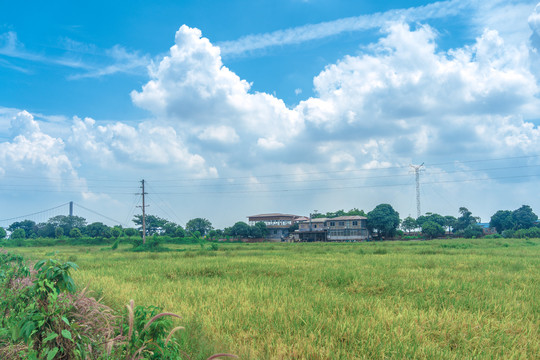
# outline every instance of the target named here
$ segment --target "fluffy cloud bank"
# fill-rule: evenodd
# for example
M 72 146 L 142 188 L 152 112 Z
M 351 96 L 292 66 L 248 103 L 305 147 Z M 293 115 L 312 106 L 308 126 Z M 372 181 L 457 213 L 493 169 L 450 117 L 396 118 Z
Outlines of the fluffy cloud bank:
M 131 93 L 133 104 L 151 112 L 151 119 L 137 123 L 101 123 L 92 119 L 74 118 L 68 135 L 63 139 L 45 134 L 29 113 L 21 113 L 11 122 L 12 140 L 0 144 L 0 169 L 36 167 L 53 177 L 77 176 L 76 169 L 110 172 L 123 171 L 139 175 L 141 171 L 155 171 L 173 178 L 192 177 L 245 176 L 267 173 L 269 166 L 275 173 L 284 172 L 302 174 L 407 165 L 416 161 L 460 160 L 536 154 L 540 146 L 540 130 L 534 122 L 540 109 L 538 79 L 534 70 L 535 43 L 506 43 L 497 31 L 487 28 L 469 45 L 445 51 L 438 49 L 437 31 L 426 25 L 409 26 L 403 23 L 393 23 L 386 26 L 377 42 L 363 48 L 360 54 L 345 57 L 336 63 L 328 65 L 313 81 L 315 95 L 290 108 L 273 94 L 251 91 L 251 84 L 224 66 L 219 48 L 203 37 L 200 30 L 183 26 L 176 33 L 175 42 L 170 51 L 151 67 L 147 84 Z M 538 9 L 528 20 L 531 29 L 538 30 Z M 297 180 L 313 179 L 307 174 Z
M 152 78 L 143 88 L 141 92 L 133 91 L 131 95 L 136 105 L 149 110 L 157 117 L 167 119 L 184 132 L 202 141 L 214 141 L 222 143 L 237 143 L 245 149 L 256 151 L 258 147 L 265 149 L 275 148 L 279 138 L 286 141 L 300 134 L 303 128 L 302 120 L 297 112 L 286 107 L 283 101 L 266 93 L 250 93 L 250 84 L 225 67 L 222 62 L 219 48 L 212 45 L 208 39 L 201 37 L 201 30 L 190 28 L 184 25 L 176 33 L 175 44 L 170 50 L 170 54 L 162 59 L 150 73 Z
M 83 119 L 75 118 L 72 128 L 72 134 L 69 140 L 70 145 L 78 152 L 79 157 L 88 160 L 99 162 L 103 168 L 134 167 L 145 168 L 168 167 L 178 171 L 189 171 L 198 176 L 215 176 L 215 169 L 207 167 L 204 159 L 199 155 L 190 153 L 182 143 L 173 128 L 144 122 L 135 127 L 120 122 L 97 127 L 95 120 L 89 118 Z
M 354 57 L 348 56 L 336 64 L 329 66 L 313 80 L 318 96 L 302 102 L 297 108 L 311 127 L 338 142 L 347 134 L 356 133 L 356 142 L 365 143 L 372 139 L 382 140 L 396 149 L 386 149 L 385 155 L 389 158 L 408 158 L 430 154 L 439 148 L 457 151 L 455 157 L 463 157 L 474 148 L 489 156 L 498 153 L 513 153 L 516 148 L 522 151 L 537 151 L 530 145 L 539 141 L 539 127 L 523 121 L 523 117 L 529 117 L 539 110 L 537 80 L 529 70 L 528 53 L 519 46 L 506 45 L 495 30 L 485 30 L 474 45 L 445 52 L 437 52 L 435 31 L 425 25 L 413 31 L 406 24 L 394 24 L 386 29 L 387 35 L 370 47 L 370 53 Z
M 21 111 L 15 116 L 11 120 L 10 132 L 14 139 L 10 142 L 4 142 L 0 143 L 0 176 L 4 175 L 30 177 L 32 176 L 45 178 L 60 188 L 63 184 L 62 179 L 69 181 L 76 181 L 79 185 L 83 185 L 83 182 L 79 180 L 77 173 L 65 148 L 65 144 L 63 140 L 59 138 L 52 137 L 42 132 L 38 123 L 31 114 L 25 111 Z
M 235 163 L 238 157 L 262 158 L 275 164 L 286 163 L 300 164 L 308 158 L 312 166 L 314 160 L 325 166 L 342 166 L 342 159 L 361 168 L 373 163 L 403 164 L 415 158 L 452 152 L 455 158 L 465 158 L 472 152 L 482 151 L 483 156 L 493 156 L 534 152 L 539 142 L 539 128 L 526 120 L 539 111 L 537 78 L 531 73 L 529 54 L 524 44 L 506 44 L 496 30 L 485 29 L 473 44 L 444 52 L 437 49 L 437 32 L 428 26 L 419 26 L 414 29 L 403 23 L 394 23 L 386 27 L 380 40 L 369 46 L 359 56 L 347 56 L 337 63 L 328 66 L 313 80 L 316 96 L 303 101 L 294 108 L 288 108 L 280 99 L 266 93 L 250 92 L 250 84 L 223 65 L 219 48 L 202 36 L 200 30 L 182 26 L 178 31 L 169 53 L 150 70 L 151 80 L 139 90 L 131 93 L 134 104 L 152 112 L 156 118 L 164 120 L 183 137 L 187 146 L 198 150 L 202 158 L 227 164 Z M 531 15 L 529 22 L 534 23 L 536 18 Z M 252 162 L 243 166 L 253 166 Z

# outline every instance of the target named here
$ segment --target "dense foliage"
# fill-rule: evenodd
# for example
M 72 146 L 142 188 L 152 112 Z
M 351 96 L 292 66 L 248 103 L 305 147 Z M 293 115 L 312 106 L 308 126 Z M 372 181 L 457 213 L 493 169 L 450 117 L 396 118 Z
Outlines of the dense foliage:
M 189 359 L 181 350 L 175 333 L 184 327 L 173 327 L 172 317 L 181 318 L 173 313 L 162 313 L 159 308 L 152 306 L 135 306 L 132 299 L 121 314 L 117 314 L 110 308 L 86 295 L 86 288 L 78 292 L 70 273 L 78 268 L 76 264 L 50 259 L 37 262 L 31 269 L 20 255 L 13 255 L 6 252 L 0 252 L 0 330 L 0 358 L 15 359 L 82 359 Z M 215 354 L 221 357 L 236 357 L 229 354 Z
M 389 238 L 395 236 L 398 227 L 400 222 L 399 213 L 393 209 L 391 205 L 387 204 L 380 204 L 367 214 L 367 226 L 371 233 L 376 232 L 380 240 L 383 236 Z

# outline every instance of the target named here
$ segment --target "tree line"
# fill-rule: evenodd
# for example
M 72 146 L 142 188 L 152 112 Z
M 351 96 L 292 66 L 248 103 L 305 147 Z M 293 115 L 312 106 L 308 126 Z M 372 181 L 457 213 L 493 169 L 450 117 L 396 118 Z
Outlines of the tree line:
M 480 218 L 475 216 L 465 207 L 459 207 L 459 217 L 428 212 L 415 219 L 409 216 L 401 220 L 399 214 L 390 204 L 380 204 L 367 213 L 356 208 L 347 211 L 341 210 L 331 212 L 312 214 L 312 218 L 331 218 L 357 215 L 366 217 L 368 229 L 373 238 L 385 239 L 421 233 L 426 238 L 434 238 L 451 234 L 457 237 L 483 237 L 483 228 L 479 226 Z M 16 221 L 7 227 L 10 239 L 19 240 L 41 238 L 90 238 L 115 239 L 123 236 L 132 237 L 142 235 L 142 215 L 136 215 L 132 220 L 136 228 L 124 228 L 120 225 L 109 226 L 100 222 L 87 223 L 84 217 L 57 215 L 42 223 L 37 223 L 31 220 Z M 232 226 L 216 230 L 207 218 L 195 218 L 188 221 L 184 227 L 169 220 L 153 215 L 147 214 L 145 220 L 146 236 L 167 236 L 173 238 L 198 238 L 205 237 L 211 240 L 226 238 L 264 238 L 269 231 L 263 222 L 250 225 L 242 221 L 237 222 Z M 528 204 L 514 210 L 499 210 L 491 216 L 489 226 L 496 229 L 497 233 L 505 237 L 540 237 L 540 225 L 538 217 Z M 4 228 L 0 227 L 0 239 L 5 239 L 8 234 Z M 294 224 L 288 229 L 291 233 L 298 228 L 298 224 Z

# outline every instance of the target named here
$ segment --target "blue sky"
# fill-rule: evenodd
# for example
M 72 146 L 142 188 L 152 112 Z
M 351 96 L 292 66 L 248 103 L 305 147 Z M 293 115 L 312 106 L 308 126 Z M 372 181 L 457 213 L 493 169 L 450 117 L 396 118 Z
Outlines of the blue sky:
M 537 187 L 540 146 L 538 81 L 539 77 L 540 11 L 536 1 L 480 1 L 472 0 L 388 2 L 292 0 L 288 1 L 209 1 L 113 2 L 12 2 L 0 4 L 0 171 L 0 199 L 11 208 L 0 210 L 0 219 L 31 213 L 71 200 L 127 224 L 136 210 L 138 181 L 145 177 L 154 195 L 152 212 L 182 224 L 196 216 L 208 217 L 217 227 L 228 226 L 252 213 L 275 212 L 306 214 L 315 209 L 326 211 L 356 207 L 368 211 L 381 202 L 391 203 L 403 217 L 416 214 L 414 179 L 408 164 L 426 162 L 422 178 L 422 210 L 454 215 L 464 205 L 485 221 L 498 209 L 514 209 L 527 203 L 540 213 L 540 203 L 532 195 Z

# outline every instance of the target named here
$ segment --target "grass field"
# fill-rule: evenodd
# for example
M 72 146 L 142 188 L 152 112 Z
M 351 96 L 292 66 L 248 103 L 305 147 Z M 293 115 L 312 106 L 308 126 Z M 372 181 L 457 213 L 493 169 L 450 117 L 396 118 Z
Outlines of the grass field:
M 540 240 L 478 239 L 344 244 L 220 244 L 218 251 L 200 251 L 198 246 L 176 246 L 187 251 L 163 253 L 130 253 L 122 247 L 115 251 L 89 247 L 56 248 L 57 258 L 75 261 L 82 269 L 73 275 L 79 285 L 89 285 L 109 304 L 119 308 L 133 298 L 136 304 L 156 305 L 184 316 L 179 325 L 186 325 L 188 332 L 184 337 L 186 349 L 200 359 L 216 351 L 233 352 L 246 359 L 539 359 L 540 350 Z M 14 250 L 31 258 L 45 258 L 52 248 L 19 248 Z

